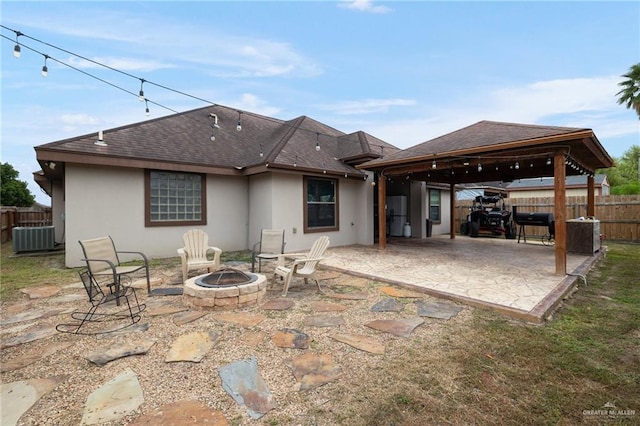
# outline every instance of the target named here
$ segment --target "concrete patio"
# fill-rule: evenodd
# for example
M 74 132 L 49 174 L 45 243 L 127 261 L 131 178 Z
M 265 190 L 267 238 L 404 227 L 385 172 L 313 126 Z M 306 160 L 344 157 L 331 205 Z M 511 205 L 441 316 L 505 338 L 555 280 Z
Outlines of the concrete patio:
M 389 240 L 386 249 L 380 250 L 377 245 L 367 246 L 358 245 L 332 248 L 328 250 L 323 264 L 326 268 L 411 288 L 433 296 L 471 305 L 492 309 L 510 317 L 535 323 L 543 322 L 576 287 L 580 279 L 605 252 L 606 247 L 592 256 L 567 253 L 567 276 L 555 275 L 555 252 L 553 246 L 547 246 L 531 239 L 526 243 L 500 238 L 470 238 L 462 235 L 450 240 L 448 234 L 425 239 L 397 238 Z

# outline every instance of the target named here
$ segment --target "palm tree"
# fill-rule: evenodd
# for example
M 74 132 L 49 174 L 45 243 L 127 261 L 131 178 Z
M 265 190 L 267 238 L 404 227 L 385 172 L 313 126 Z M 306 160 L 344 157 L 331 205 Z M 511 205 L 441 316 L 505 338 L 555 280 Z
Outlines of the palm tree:
M 628 109 L 634 108 L 640 120 L 640 63 L 639 63 L 632 66 L 627 74 L 621 76 L 627 79 L 617 84 L 624 88 L 615 95 L 619 97 L 618 104 L 625 104 Z

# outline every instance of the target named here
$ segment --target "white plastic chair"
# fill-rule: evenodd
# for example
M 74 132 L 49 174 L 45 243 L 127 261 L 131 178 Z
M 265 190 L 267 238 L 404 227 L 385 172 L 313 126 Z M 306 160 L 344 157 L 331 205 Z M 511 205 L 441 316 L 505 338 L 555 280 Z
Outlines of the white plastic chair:
M 289 286 L 293 277 L 303 277 L 307 285 L 309 278 L 314 279 L 319 291 L 321 291 L 320 285 L 316 275 L 318 265 L 323 258 L 324 253 L 329 245 L 330 241 L 328 236 L 321 236 L 313 244 L 308 254 L 304 257 L 295 259 L 291 266 L 277 266 L 274 272 L 274 279 L 278 276 L 284 279 L 283 296 L 287 295 Z M 286 257 L 283 254 L 281 258 Z M 290 254 L 286 256 L 294 256 Z
M 188 231 L 183 235 L 184 247 L 177 250 L 182 262 L 182 267 L 183 283 L 187 280 L 189 270 L 206 268 L 210 272 L 220 269 L 220 258 L 222 249 L 208 245 L 208 237 L 207 233 L 199 229 L 193 229 Z M 211 251 L 213 254 L 213 258 L 208 257 Z

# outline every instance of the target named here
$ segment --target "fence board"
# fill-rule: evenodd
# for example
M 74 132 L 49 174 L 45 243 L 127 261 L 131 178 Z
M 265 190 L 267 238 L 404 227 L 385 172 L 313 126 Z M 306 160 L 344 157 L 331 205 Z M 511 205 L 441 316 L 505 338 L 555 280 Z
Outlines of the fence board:
M 3 206 L 0 212 L 1 220 L 1 232 L 0 239 L 2 243 L 12 240 L 12 231 L 14 227 L 27 227 L 52 226 L 52 213 L 51 209 L 24 208 L 14 207 L 5 207 Z

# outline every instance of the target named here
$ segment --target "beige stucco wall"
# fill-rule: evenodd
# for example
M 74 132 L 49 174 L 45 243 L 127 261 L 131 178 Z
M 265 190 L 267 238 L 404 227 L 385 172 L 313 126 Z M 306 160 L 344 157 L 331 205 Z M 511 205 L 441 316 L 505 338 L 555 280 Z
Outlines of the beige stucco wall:
M 192 227 L 145 227 L 144 214 L 144 171 L 140 169 L 115 169 L 66 164 L 65 199 L 66 264 L 70 267 L 83 266 L 81 249 L 77 241 L 111 234 L 118 250 L 143 252 L 150 258 L 177 257 L 176 249 L 182 246 L 182 234 Z M 248 213 L 247 180 L 229 177 L 207 176 L 207 225 L 202 227 L 209 235 L 211 245 L 230 251 L 246 249 Z
M 51 196 L 52 204 L 52 225 L 54 226 L 55 238 L 55 242 L 61 244 L 65 243 L 65 217 L 64 192 L 64 186 L 62 180 L 54 180 L 51 185 L 52 197 Z
M 320 235 L 329 235 L 332 246 L 355 244 L 373 244 L 373 188 L 368 181 L 339 178 L 339 218 L 340 230 L 336 232 L 304 233 L 303 176 L 298 174 L 272 173 L 250 177 L 250 242 L 251 246 L 260 239 L 260 232 L 262 228 L 285 229 L 286 252 L 295 252 L 306 251 Z
M 182 234 L 192 227 L 145 227 L 144 194 L 144 170 L 108 168 L 66 164 L 65 197 L 60 209 L 65 212 L 64 229 L 66 240 L 66 264 L 70 267 L 84 266 L 79 240 L 108 235 L 112 237 L 119 251 L 141 251 L 151 258 L 177 257 L 176 249 L 182 246 Z M 304 233 L 303 218 L 303 179 L 300 174 L 266 173 L 248 178 L 207 176 L 207 225 L 201 227 L 209 234 L 209 243 L 226 251 L 250 249 L 259 239 L 261 228 L 285 228 L 287 252 L 307 251 L 321 233 Z M 341 178 L 339 183 L 340 217 L 340 232 L 327 232 L 332 246 L 355 244 L 373 244 L 373 189 L 368 181 Z

